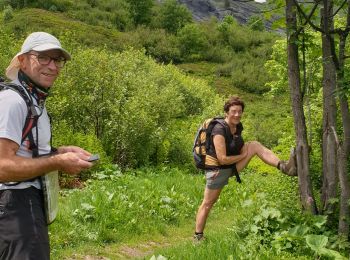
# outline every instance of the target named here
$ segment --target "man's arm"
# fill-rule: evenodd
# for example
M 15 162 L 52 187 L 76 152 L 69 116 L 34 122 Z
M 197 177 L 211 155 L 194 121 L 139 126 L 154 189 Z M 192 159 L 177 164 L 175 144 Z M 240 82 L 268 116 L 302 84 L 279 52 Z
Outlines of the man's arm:
M 59 154 L 47 157 L 33 158 L 28 158 L 17 156 L 16 153 L 19 148 L 18 144 L 8 139 L 0 138 L 0 182 L 23 181 L 37 177 L 54 170 L 60 170 L 70 174 L 76 174 L 85 169 L 90 168 L 93 164 L 86 161 L 89 157 L 89 153 L 78 147 L 72 148 L 66 147 L 58 149 Z
M 244 146 L 242 149 L 241 154 L 232 156 L 227 156 L 226 153 L 226 148 L 225 137 L 221 135 L 214 135 L 213 140 L 218 161 L 219 161 L 220 165 L 229 165 L 235 163 L 236 163 L 244 158 L 247 154 L 247 148 L 246 150 Z

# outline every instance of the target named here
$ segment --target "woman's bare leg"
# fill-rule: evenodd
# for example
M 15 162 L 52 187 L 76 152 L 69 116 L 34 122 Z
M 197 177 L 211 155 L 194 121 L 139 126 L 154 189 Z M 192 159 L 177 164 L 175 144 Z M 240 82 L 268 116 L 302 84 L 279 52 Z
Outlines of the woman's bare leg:
M 277 167 L 278 164 L 280 160 L 273 152 L 264 146 L 260 143 L 256 141 L 252 141 L 245 144 L 247 151 L 247 155 L 245 158 L 238 162 L 236 164 L 237 171 L 239 172 L 248 165 L 248 164 L 252 158 L 256 155 L 264 162 L 269 165 L 276 167 Z
M 211 189 L 205 188 L 203 201 L 198 210 L 196 218 L 196 232 L 201 233 L 202 233 L 205 227 L 206 221 L 210 212 L 211 209 L 217 200 L 222 190 L 222 188 L 218 189 Z

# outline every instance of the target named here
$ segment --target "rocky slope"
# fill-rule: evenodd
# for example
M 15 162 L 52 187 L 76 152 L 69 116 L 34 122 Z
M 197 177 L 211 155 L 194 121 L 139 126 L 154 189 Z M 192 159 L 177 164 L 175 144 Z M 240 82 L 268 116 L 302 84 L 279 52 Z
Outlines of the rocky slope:
M 216 17 L 220 20 L 227 15 L 231 15 L 235 17 L 240 23 L 246 23 L 250 16 L 257 14 L 263 5 L 253 1 L 249 1 L 225 0 L 178 0 L 179 3 L 185 4 L 192 13 L 195 20 L 199 21 L 208 19 L 212 16 Z

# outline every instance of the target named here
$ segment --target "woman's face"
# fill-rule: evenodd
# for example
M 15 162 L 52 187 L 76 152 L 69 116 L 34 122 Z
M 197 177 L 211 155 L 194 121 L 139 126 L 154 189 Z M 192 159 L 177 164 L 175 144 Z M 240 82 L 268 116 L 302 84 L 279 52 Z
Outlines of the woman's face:
M 228 112 L 226 112 L 226 117 L 228 121 L 229 124 L 233 124 L 236 125 L 240 123 L 241 117 L 243 112 L 242 110 L 242 106 L 238 105 L 234 105 L 230 107 Z

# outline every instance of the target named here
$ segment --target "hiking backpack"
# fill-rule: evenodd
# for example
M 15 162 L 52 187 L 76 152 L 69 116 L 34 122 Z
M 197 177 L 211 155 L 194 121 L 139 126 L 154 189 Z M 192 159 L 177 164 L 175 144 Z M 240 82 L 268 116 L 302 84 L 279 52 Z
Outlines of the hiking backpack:
M 208 154 L 211 144 L 211 135 L 212 131 L 216 124 L 220 124 L 224 127 L 226 136 L 229 136 L 229 130 L 225 122 L 223 117 L 216 117 L 210 118 L 205 120 L 199 127 L 195 136 L 192 151 L 195 164 L 197 168 L 202 170 L 209 169 L 212 167 L 219 166 L 217 159 L 212 156 Z M 241 183 L 241 180 L 236 170 L 234 172 L 237 182 Z M 225 138 L 226 142 L 226 148 L 228 148 L 227 142 L 227 138 Z
M 22 137 L 21 142 L 22 144 L 27 137 L 29 138 L 29 148 L 33 153 L 33 157 L 37 157 L 38 155 L 38 149 L 37 145 L 34 140 L 33 135 L 31 130 L 35 127 L 37 126 L 38 119 L 40 115 L 39 115 L 31 98 L 26 92 L 26 90 L 21 86 L 12 83 L 4 82 L 3 78 L 0 77 L 0 91 L 7 89 L 10 89 L 16 92 L 22 97 L 25 102 L 26 103 L 28 112 L 24 126 L 22 130 Z

